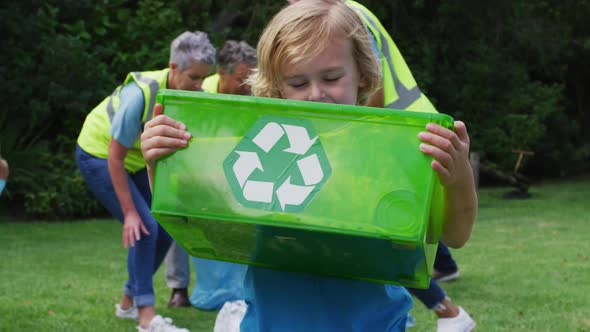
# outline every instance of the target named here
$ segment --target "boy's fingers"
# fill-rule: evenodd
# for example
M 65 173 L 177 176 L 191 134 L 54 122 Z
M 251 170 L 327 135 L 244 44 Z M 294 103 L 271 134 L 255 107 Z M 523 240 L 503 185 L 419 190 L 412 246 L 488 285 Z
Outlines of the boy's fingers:
M 175 138 L 183 140 L 187 140 L 190 139 L 191 135 L 190 133 L 180 129 L 167 125 L 159 125 L 149 128 L 146 127 L 146 129 L 141 135 L 142 142 L 150 139 L 156 137 L 168 137 Z
M 456 149 L 460 149 L 461 145 L 461 143 L 456 133 L 453 131 L 436 124 L 432 123 L 428 123 L 426 127 L 427 130 L 432 133 L 445 138 L 450 141 L 455 148 Z
M 461 141 L 467 143 L 468 145 L 470 141 L 466 126 L 463 121 L 455 121 L 454 127 L 457 135 Z
M 420 132 L 418 136 L 420 140 L 421 140 L 425 143 L 428 143 L 450 153 L 455 147 L 452 142 L 448 139 L 439 135 L 433 133 L 427 132 Z
M 450 175 L 448 169 L 447 169 L 441 164 L 438 161 L 434 160 L 431 163 L 431 168 L 440 175 L 439 176 L 439 177 L 442 182 L 445 183 Z
M 154 108 L 153 113 L 153 117 L 155 117 L 159 115 L 163 114 L 163 106 L 164 105 L 157 103 Z
M 420 143 L 420 149 L 422 152 L 427 154 L 431 156 L 442 165 L 443 165 L 443 167 L 447 168 L 451 167 L 452 163 L 452 158 L 450 154 L 436 146 L 422 143 L 421 145 Z
M 169 117 L 165 115 L 161 114 L 157 115 L 154 115 L 154 117 L 144 125 L 144 130 L 146 130 L 162 125 L 168 126 L 180 129 L 180 130 L 184 130 L 186 127 L 184 124 Z
M 149 151 L 145 151 L 144 154 L 144 159 L 149 160 L 157 160 L 164 156 L 168 155 L 176 151 L 178 149 L 176 148 L 157 148 L 155 149 L 150 149 Z
M 151 131 L 153 132 L 147 134 L 151 135 L 151 137 L 158 136 L 169 137 L 187 140 L 192 136 L 189 132 L 169 126 L 161 125 L 160 126 L 154 127 Z
M 144 153 L 148 152 L 151 150 L 155 150 L 163 148 L 172 148 L 176 149 L 187 145 L 187 141 L 183 139 L 174 138 L 170 137 L 156 136 L 158 137 L 153 137 L 142 140 L 141 148 Z

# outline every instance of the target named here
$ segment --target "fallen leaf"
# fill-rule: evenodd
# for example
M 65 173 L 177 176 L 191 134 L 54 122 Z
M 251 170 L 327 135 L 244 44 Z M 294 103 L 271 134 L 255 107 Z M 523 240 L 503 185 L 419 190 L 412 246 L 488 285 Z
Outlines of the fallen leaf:
M 49 310 L 48 314 L 52 316 L 55 316 L 56 313 L 52 310 Z

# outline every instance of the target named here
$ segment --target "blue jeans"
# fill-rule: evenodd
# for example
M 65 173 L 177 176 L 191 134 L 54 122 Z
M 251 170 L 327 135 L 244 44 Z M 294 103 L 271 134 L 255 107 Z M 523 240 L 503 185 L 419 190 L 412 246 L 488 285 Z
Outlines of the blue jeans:
M 434 278 L 431 278 L 429 287 L 428 289 L 424 289 L 408 288 L 408 291 L 417 298 L 429 309 L 434 309 L 437 305 L 443 301 L 446 296 L 446 294 L 438 284 Z
M 128 249 L 127 261 L 128 277 L 124 289 L 125 294 L 133 297 L 136 306 L 153 306 L 155 302 L 153 283 L 153 276 L 162 262 L 172 242 L 172 238 L 157 222 L 150 212 L 151 198 L 152 198 L 147 175 L 147 171 L 144 169 L 136 173 L 128 175 L 128 183 L 135 207 L 150 235 L 141 234 L 141 239 Z M 77 146 L 76 151 L 76 161 L 81 174 L 91 190 L 104 207 L 117 219 L 123 224 L 124 219 L 121 207 L 113 186 L 108 168 L 107 160 L 89 154 Z
M 409 292 L 418 298 L 427 308 L 432 309 L 437 305 L 443 301 L 447 294 L 441 289 L 435 279 L 431 279 L 430 284 L 428 289 L 420 289 L 408 288 Z M 458 268 L 447 246 L 443 243 L 439 241 L 434 266 L 438 271 L 456 271 Z
M 454 272 L 458 270 L 458 267 L 451 254 L 447 246 L 443 243 L 439 241 L 434 266 L 434 268 L 441 272 Z

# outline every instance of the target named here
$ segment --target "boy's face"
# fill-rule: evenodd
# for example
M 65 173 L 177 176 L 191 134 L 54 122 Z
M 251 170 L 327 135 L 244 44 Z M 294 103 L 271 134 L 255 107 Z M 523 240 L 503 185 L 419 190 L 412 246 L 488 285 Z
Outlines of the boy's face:
M 282 82 L 280 88 L 281 97 L 285 99 L 355 105 L 357 101 L 359 88 L 365 84 L 361 80 L 358 67 L 353 57 L 352 42 L 349 38 L 332 38 L 325 50 L 319 55 L 304 62 L 286 65 Z

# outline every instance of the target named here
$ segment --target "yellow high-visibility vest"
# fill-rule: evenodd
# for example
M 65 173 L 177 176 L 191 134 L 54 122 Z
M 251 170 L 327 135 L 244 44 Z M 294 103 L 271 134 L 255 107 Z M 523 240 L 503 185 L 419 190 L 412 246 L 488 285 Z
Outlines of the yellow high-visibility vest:
M 220 76 L 217 72 L 216 74 L 209 76 L 204 79 L 202 84 L 202 88 L 204 92 L 213 93 L 218 93 L 218 88 L 220 77 Z
M 426 112 L 437 112 L 433 105 L 424 94 L 422 94 L 415 80 L 397 47 L 388 33 L 381 24 L 379 20 L 364 6 L 354 1 L 347 1 L 347 5 L 354 9 L 364 22 L 375 39 L 377 45 L 381 53 L 382 79 L 384 102 L 384 107 L 403 110 L 408 110 Z
M 153 114 L 153 110 L 157 93 L 160 88 L 166 88 L 167 84 L 169 68 L 157 71 L 133 72 L 128 74 L 123 84 L 117 87 L 111 95 L 105 99 L 88 114 L 84 123 L 77 141 L 78 145 L 86 152 L 96 157 L 106 159 L 108 158 L 108 151 L 111 138 L 110 131 L 112 121 L 119 107 L 120 99 L 120 93 L 123 86 L 133 80 L 139 86 L 143 93 L 144 101 L 144 108 L 141 120 L 143 124 L 151 119 Z M 139 137 L 138 136 L 133 145 L 129 150 L 124 161 L 126 170 L 132 173 L 134 173 L 146 167 L 144 158 L 142 156 Z

